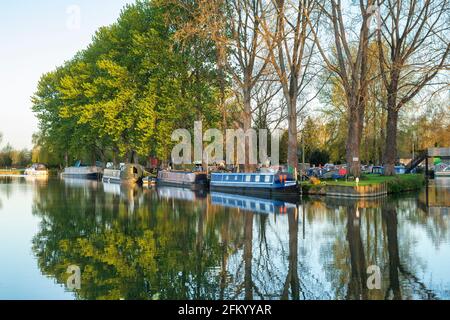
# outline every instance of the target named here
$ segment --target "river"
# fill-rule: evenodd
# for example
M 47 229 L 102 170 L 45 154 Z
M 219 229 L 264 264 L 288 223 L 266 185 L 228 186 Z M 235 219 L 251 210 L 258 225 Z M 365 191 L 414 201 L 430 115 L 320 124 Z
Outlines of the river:
M 302 199 L 296 204 L 220 193 L 195 192 L 174 188 L 147 189 L 105 184 L 81 180 L 37 179 L 18 177 L 0 177 L 0 299 L 288 299 L 450 299 L 450 179 L 437 180 L 420 192 L 372 200 L 350 200 L 327 198 Z M 73 274 L 68 270 L 80 270 Z

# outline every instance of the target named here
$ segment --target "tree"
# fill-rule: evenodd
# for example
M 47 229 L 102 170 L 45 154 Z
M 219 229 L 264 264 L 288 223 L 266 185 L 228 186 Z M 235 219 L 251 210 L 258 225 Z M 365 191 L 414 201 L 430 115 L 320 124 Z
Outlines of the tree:
M 186 33 L 194 34 L 213 41 L 217 49 L 216 62 L 220 79 L 225 77 L 225 71 L 234 80 L 232 88 L 236 98 L 242 106 L 242 115 L 235 121 L 246 131 L 252 128 L 252 100 L 255 88 L 264 73 L 269 62 L 261 34 L 261 18 L 266 8 L 263 0 L 217 0 L 213 1 L 202 0 L 194 2 L 193 8 L 194 14 L 194 21 L 189 21 L 182 30 L 183 36 L 187 38 Z M 252 171 L 256 168 L 250 164 L 250 141 L 245 140 L 245 171 Z M 224 79 L 220 81 L 220 91 L 223 91 Z M 222 92 L 220 102 L 224 104 Z M 225 113 L 225 106 L 221 106 Z
M 349 166 L 350 175 L 360 176 L 360 147 L 363 128 L 369 79 L 368 74 L 368 51 L 370 36 L 369 29 L 371 18 L 373 14 L 372 8 L 376 0 L 359 1 L 359 13 L 362 18 L 359 31 L 354 37 L 349 38 L 348 29 L 356 30 L 354 24 L 345 26 L 344 17 L 341 0 L 331 0 L 331 7 L 320 6 L 320 12 L 331 25 L 331 29 L 333 33 L 333 42 L 334 47 L 332 47 L 333 56 L 331 58 L 326 52 L 323 43 L 320 39 L 329 40 L 323 33 L 319 35 L 312 27 L 314 38 L 321 56 L 328 70 L 336 74 L 341 83 L 345 93 L 348 125 L 346 145 L 346 160 Z M 356 50 L 352 50 L 350 43 L 356 42 Z
M 220 118 L 220 114 L 215 106 L 217 98 L 217 82 L 214 66 L 214 49 L 209 42 L 197 40 L 180 42 L 175 36 L 179 26 L 167 19 L 167 15 L 174 14 L 173 8 L 156 1 L 139 1 L 125 7 L 116 23 L 99 29 L 89 46 L 64 65 L 42 77 L 33 100 L 33 109 L 40 122 L 39 144 L 42 150 L 57 154 L 60 159 L 65 158 L 65 166 L 71 160 L 78 158 L 94 163 L 99 157 L 103 162 L 120 159 L 136 163 L 140 157 L 156 156 L 165 161 L 170 158 L 171 135 L 174 130 L 180 128 L 193 129 L 194 120 L 201 120 L 212 127 Z M 190 19 L 189 14 L 185 12 L 181 19 Z
M 299 111 L 298 99 L 302 91 L 308 83 L 306 76 L 312 57 L 314 48 L 314 44 L 308 40 L 312 30 L 317 27 L 308 21 L 310 13 L 314 11 L 316 6 L 316 0 L 303 0 L 292 4 L 283 0 L 278 0 L 273 2 L 274 9 L 275 13 L 274 17 L 266 13 L 262 18 L 263 23 L 264 37 L 269 53 L 270 62 L 275 70 L 282 87 L 283 94 L 287 107 L 288 131 L 288 165 L 292 168 L 298 169 L 298 115 Z M 273 18 L 276 22 L 275 26 L 270 22 Z M 306 103 L 301 106 L 305 107 Z
M 12 166 L 13 162 L 13 151 L 14 151 L 11 145 L 9 143 L 1 150 L 0 155 L 0 166 L 5 167 L 7 168 Z
M 377 34 L 382 81 L 387 93 L 387 128 L 384 155 L 385 175 L 395 175 L 394 165 L 397 159 L 397 136 L 399 111 L 403 107 L 421 92 L 426 86 L 433 85 L 432 80 L 436 78 L 441 70 L 448 68 L 449 64 L 448 58 L 450 49 L 450 41 L 448 37 L 450 26 L 448 22 L 450 9 L 448 0 L 429 0 L 421 1 L 417 0 L 405 1 L 394 0 L 385 2 L 378 1 L 382 23 L 381 28 Z M 443 83 L 448 86 L 448 82 Z
M 323 150 L 319 150 L 317 149 L 312 151 L 309 157 L 309 161 L 311 165 L 314 165 L 318 166 L 322 165 L 322 166 L 329 162 L 330 158 L 330 156 L 327 151 Z

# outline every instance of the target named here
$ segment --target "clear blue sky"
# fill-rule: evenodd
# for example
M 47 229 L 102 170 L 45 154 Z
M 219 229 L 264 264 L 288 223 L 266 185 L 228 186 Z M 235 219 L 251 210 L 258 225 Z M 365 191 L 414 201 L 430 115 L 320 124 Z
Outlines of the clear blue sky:
M 1 1 L 0 6 L 0 130 L 3 134 L 3 141 L 0 148 L 8 142 L 16 148 L 31 148 L 31 135 L 37 131 L 37 122 L 31 110 L 30 98 L 34 92 L 40 76 L 68 60 L 78 51 L 86 47 L 97 29 L 101 26 L 113 23 L 118 17 L 123 6 L 128 3 L 133 3 L 133 0 L 44 0 L 15 0 L 13 1 Z

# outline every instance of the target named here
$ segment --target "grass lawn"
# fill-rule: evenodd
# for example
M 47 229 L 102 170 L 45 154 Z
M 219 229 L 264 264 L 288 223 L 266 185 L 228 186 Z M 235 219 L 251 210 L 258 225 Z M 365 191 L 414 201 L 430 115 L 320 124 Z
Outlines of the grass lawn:
M 423 179 L 423 174 L 406 174 L 394 176 L 385 176 L 369 174 L 370 175 L 363 175 L 359 181 L 359 185 L 362 186 L 375 185 L 387 182 L 392 182 L 400 180 L 401 181 L 410 182 L 419 180 Z M 352 186 L 356 186 L 356 181 L 350 181 L 340 180 L 336 181 L 332 180 L 323 181 L 328 185 L 333 185 Z
M 388 188 L 388 193 L 396 193 L 406 191 L 417 190 L 421 188 L 425 183 L 425 177 L 421 174 L 407 174 L 392 176 L 384 176 L 378 175 L 368 174 L 362 176 L 359 182 L 359 186 L 371 186 L 386 183 Z M 306 190 L 310 188 L 319 188 L 323 186 L 345 186 L 352 187 L 356 186 L 356 181 L 334 180 L 323 180 L 320 185 L 313 185 L 308 181 L 302 182 L 301 184 Z

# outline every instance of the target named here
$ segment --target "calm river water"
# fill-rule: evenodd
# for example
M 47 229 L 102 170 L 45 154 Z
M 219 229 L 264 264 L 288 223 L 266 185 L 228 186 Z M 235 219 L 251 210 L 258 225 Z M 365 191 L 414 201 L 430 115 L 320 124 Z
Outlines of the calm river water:
M 450 180 L 438 180 L 421 192 L 376 200 L 357 201 L 337 199 L 304 199 L 295 204 L 217 193 L 195 193 L 185 189 L 165 188 L 151 190 L 79 180 L 44 180 L 4 177 L 0 179 L 0 299 L 450 299 Z M 70 282 L 69 266 L 80 269 L 80 288 L 73 290 L 74 281 Z

